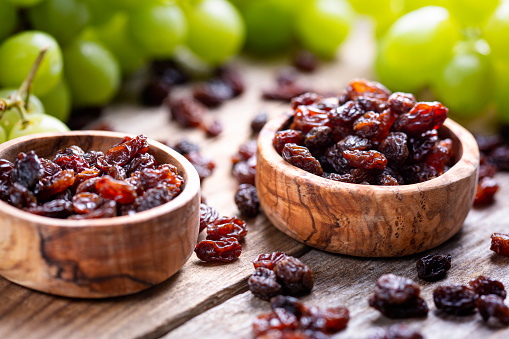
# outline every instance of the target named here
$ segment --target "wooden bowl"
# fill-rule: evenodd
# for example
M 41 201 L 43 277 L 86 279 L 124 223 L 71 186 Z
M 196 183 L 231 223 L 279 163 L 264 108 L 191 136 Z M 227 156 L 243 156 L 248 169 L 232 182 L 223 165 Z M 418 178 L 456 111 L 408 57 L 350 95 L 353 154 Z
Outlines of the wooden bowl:
M 160 143 L 149 140 L 150 152 L 159 163 L 169 163 L 176 166 L 185 180 L 185 189 L 173 200 L 155 208 L 132 215 L 104 219 L 74 220 L 58 219 L 29 214 L 0 200 L 0 274 L 12 282 L 37 290 L 66 297 L 95 298 L 111 297 L 130 294 L 149 288 L 167 279 L 179 270 L 191 255 L 198 238 L 199 218 L 200 182 L 196 170 L 183 156 Z M 60 149 L 76 144 L 86 151 L 93 150 L 106 151 L 125 137 L 123 133 L 92 131 L 77 131 L 62 134 L 47 133 L 18 138 L 0 145 L 0 157 L 14 161 L 18 153 L 33 150 L 41 157 L 51 157 Z
M 258 144 L 256 185 L 261 206 L 268 217 L 277 228 L 291 237 L 305 244 L 326 251 L 365 257 L 385 257 L 402 256 L 424 251 L 440 245 L 458 232 L 470 209 L 475 192 L 479 162 L 479 153 L 476 141 L 470 133 L 449 118 L 439 130 L 439 136 L 453 139 L 457 163 L 439 177 L 422 183 L 397 186 L 374 186 L 343 183 L 319 177 L 287 163 L 275 150 L 272 143 L 275 134 L 291 116 L 287 114 L 278 117 L 268 122 L 259 135 Z

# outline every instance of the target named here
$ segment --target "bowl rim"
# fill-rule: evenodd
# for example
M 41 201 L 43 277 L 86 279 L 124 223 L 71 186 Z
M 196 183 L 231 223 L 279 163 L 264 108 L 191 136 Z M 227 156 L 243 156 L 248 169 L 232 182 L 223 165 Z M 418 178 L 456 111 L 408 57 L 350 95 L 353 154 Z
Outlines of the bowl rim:
M 443 174 L 435 178 L 420 183 L 399 185 L 395 186 L 366 185 L 351 183 L 346 183 L 332 180 L 318 176 L 290 164 L 283 159 L 281 155 L 277 153 L 273 145 L 272 141 L 276 133 L 290 118 L 294 116 L 292 112 L 285 112 L 268 121 L 258 135 L 258 158 L 268 163 L 277 171 L 284 172 L 284 176 L 289 177 L 294 177 L 313 182 L 324 189 L 332 191 L 355 190 L 355 191 L 374 192 L 379 195 L 410 192 L 434 190 L 448 186 L 452 183 L 465 178 L 478 169 L 479 157 L 479 151 L 477 143 L 475 139 L 471 133 L 463 127 L 448 117 L 442 126 L 457 138 L 462 152 L 461 156 L 453 166 Z
M 170 201 L 159 206 L 132 215 L 118 216 L 109 218 L 89 219 L 76 220 L 62 219 L 36 215 L 22 210 L 9 204 L 0 199 L 0 210 L 5 214 L 14 219 L 23 219 L 30 223 L 45 226 L 77 228 L 88 227 L 101 227 L 126 226 L 143 223 L 151 219 L 155 219 L 179 209 L 189 203 L 196 195 L 200 193 L 200 180 L 197 172 L 193 165 L 182 155 L 171 148 L 153 139 L 147 138 L 149 149 L 157 148 L 162 151 L 168 154 L 173 158 L 182 166 L 187 177 L 184 188 L 177 197 Z M 0 144 L 0 153 L 15 145 L 21 143 L 34 139 L 49 139 L 70 136 L 105 137 L 123 138 L 127 136 L 132 137 L 138 136 L 135 134 L 109 131 L 82 130 L 80 131 L 72 131 L 61 133 L 49 132 L 32 134 L 27 136 L 19 137 Z

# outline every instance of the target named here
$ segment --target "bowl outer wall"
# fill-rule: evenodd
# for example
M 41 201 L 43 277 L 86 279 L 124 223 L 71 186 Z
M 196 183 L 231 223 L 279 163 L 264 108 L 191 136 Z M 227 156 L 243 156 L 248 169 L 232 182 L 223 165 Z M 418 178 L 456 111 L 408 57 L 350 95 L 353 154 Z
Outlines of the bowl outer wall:
M 287 163 L 275 150 L 271 143 L 275 134 L 292 115 L 284 114 L 268 122 L 260 133 L 258 143 L 256 184 L 261 207 L 274 226 L 291 237 L 310 246 L 331 252 L 366 257 L 387 257 L 402 256 L 424 251 L 443 243 L 459 231 L 471 207 L 475 192 L 479 162 L 479 152 L 472 134 L 448 118 L 444 124 L 446 132 L 451 132 L 450 136 L 456 146 L 459 158 L 455 165 L 440 177 L 418 184 L 384 187 L 342 183 L 319 177 Z
M 185 186 L 182 192 L 172 201 L 152 209 L 129 216 L 89 220 L 64 220 L 44 217 L 26 213 L 0 200 L 0 274 L 15 283 L 41 291 L 64 296 L 84 298 L 100 298 L 131 294 L 153 286 L 167 279 L 180 269 L 192 254 L 198 236 L 200 187 L 198 174 L 192 165 L 182 156 L 168 147 L 149 139 L 150 152 L 158 159 L 176 166 L 185 179 Z M 106 150 L 124 138 L 124 133 L 93 131 L 78 131 L 61 134 L 45 133 L 19 138 L 0 145 L 0 158 L 13 158 L 18 151 L 40 150 L 43 157 L 55 153 L 58 149 L 74 144 L 80 145 L 84 150 Z

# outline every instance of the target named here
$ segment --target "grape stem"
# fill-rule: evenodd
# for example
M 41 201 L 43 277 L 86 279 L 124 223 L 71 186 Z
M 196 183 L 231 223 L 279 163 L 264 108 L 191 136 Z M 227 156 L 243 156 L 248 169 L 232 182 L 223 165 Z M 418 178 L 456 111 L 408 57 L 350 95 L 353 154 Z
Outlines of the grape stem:
M 30 94 L 34 78 L 41 63 L 45 54 L 49 47 L 43 47 L 40 51 L 38 56 L 31 68 L 29 72 L 21 85 L 15 93 L 11 95 L 8 99 L 0 98 L 0 112 L 13 108 L 17 108 L 24 125 L 29 121 L 26 118 L 26 110 L 28 106 Z

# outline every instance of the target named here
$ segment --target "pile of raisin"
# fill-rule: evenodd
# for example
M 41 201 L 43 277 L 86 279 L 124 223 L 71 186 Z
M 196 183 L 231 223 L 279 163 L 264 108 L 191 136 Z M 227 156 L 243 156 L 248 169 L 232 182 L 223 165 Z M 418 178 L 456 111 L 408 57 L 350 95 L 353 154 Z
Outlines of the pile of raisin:
M 336 98 L 325 98 L 315 93 L 306 93 L 291 100 L 291 107 L 294 111 L 293 118 L 275 134 L 273 142 L 275 149 L 289 163 L 316 175 L 333 180 L 350 183 L 380 185 L 395 185 L 419 183 L 440 176 L 453 164 L 454 156 L 453 144 L 451 139 L 440 140 L 437 130 L 447 118 L 448 109 L 438 102 L 417 102 L 412 94 L 398 92 L 392 93 L 380 83 L 359 79 L 353 81 Z
M 127 137 L 106 152 L 94 151 L 85 152 L 79 146 L 71 146 L 58 152 L 53 159 L 39 158 L 35 152 L 20 153 L 14 163 L 4 159 L 0 160 L 0 198 L 10 204 L 31 213 L 43 216 L 58 218 L 83 219 L 105 218 L 133 214 L 161 205 L 174 199 L 184 187 L 184 180 L 175 166 L 168 164 L 158 164 L 154 157 L 148 153 L 149 147 L 146 137 L 142 135 L 133 138 Z
M 392 274 L 387 274 L 380 277 L 376 284 L 374 293 L 369 300 L 369 306 L 373 307 L 389 318 L 397 319 L 402 318 L 423 317 L 427 316 L 428 310 L 427 304 L 420 295 L 420 288 L 413 280 Z
M 501 282 L 485 276 L 478 276 L 477 278 L 469 282 L 469 286 L 461 285 L 456 285 L 440 286 L 434 290 L 433 297 L 436 307 L 445 313 L 460 316 L 473 314 L 477 308 L 483 319 L 487 321 L 491 318 L 497 319 L 501 323 L 505 325 L 509 325 L 509 307 L 503 302 L 507 294 L 504 286 Z
M 205 240 L 198 243 L 195 248 L 195 253 L 200 260 L 208 262 L 212 261 L 229 262 L 233 261 L 239 257 L 243 248 L 240 243 L 247 233 L 247 227 L 244 221 L 236 217 L 228 217 L 224 216 L 220 217 L 216 209 L 202 202 L 200 205 L 200 232 L 206 230 L 207 235 Z
M 257 146 L 257 140 L 251 139 L 241 145 L 237 153 L 231 157 L 233 166 L 232 171 L 234 177 L 239 185 L 235 195 L 234 200 L 241 214 L 248 218 L 253 218 L 259 214 L 259 202 L 257 192 L 255 186 L 256 164 L 257 160 L 256 156 Z
M 249 288 L 254 295 L 263 300 L 270 300 L 271 298 L 281 294 L 286 295 L 297 296 L 307 294 L 312 290 L 314 283 L 314 278 L 312 270 L 298 259 L 281 252 L 274 252 L 272 253 L 259 255 L 253 262 L 256 271 L 251 275 L 248 281 Z
M 509 140 L 504 135 L 503 127 L 500 131 L 499 135 L 483 136 L 476 136 L 477 141 L 481 155 L 479 173 L 479 180 L 474 201 L 474 206 L 478 207 L 490 205 L 494 202 L 494 198 L 499 188 L 498 184 L 494 178 L 495 174 L 499 171 L 509 171 Z
M 253 333 L 255 338 L 300 338 L 304 339 L 309 338 L 328 338 L 328 334 L 333 334 L 347 327 L 349 319 L 349 312 L 347 308 L 343 307 L 333 307 L 324 309 L 313 306 L 309 306 L 305 305 L 295 298 L 290 296 L 278 296 L 271 299 L 271 303 L 272 311 L 258 316 L 253 323 Z
M 417 271 L 418 273 L 418 277 L 426 281 L 430 282 L 434 282 L 443 279 L 446 275 L 447 271 L 451 268 L 451 255 L 429 255 L 421 258 L 416 264 Z

